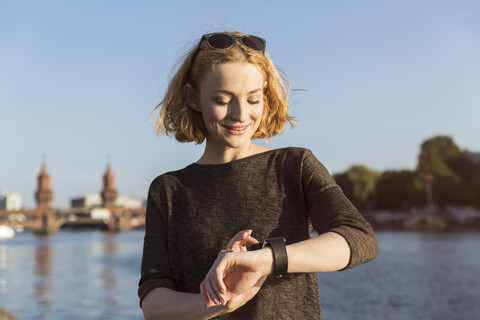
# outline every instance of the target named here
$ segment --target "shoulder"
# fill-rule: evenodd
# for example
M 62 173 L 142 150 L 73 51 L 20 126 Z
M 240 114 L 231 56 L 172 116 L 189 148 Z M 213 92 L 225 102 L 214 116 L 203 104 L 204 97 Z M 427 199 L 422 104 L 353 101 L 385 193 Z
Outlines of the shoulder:
M 162 174 L 158 176 L 151 182 L 150 186 L 150 190 L 158 190 L 156 191 L 174 188 L 178 185 L 183 183 L 181 182 L 184 178 L 189 176 L 190 166 L 188 166 L 179 170 L 167 172 Z
M 284 148 L 274 149 L 272 153 L 273 156 L 277 158 L 302 158 L 306 155 L 312 155 L 312 152 L 308 149 L 300 147 L 286 147 Z
M 286 148 L 276 149 L 276 152 L 274 154 L 276 158 L 283 159 L 289 163 L 302 164 L 306 162 L 312 162 L 310 161 L 319 162 L 319 161 L 314 155 L 310 149 L 299 147 L 288 147 Z
M 309 181 L 320 181 L 329 185 L 334 185 L 335 183 L 333 178 L 327 168 L 323 164 L 313 153 L 310 149 L 298 147 L 287 147 L 289 148 L 278 149 L 278 156 L 282 158 L 283 168 L 294 174 L 298 174 Z
M 329 173 L 325 166 L 318 160 L 310 149 L 298 147 L 289 147 L 287 148 L 276 149 L 272 155 L 268 165 L 273 165 L 276 169 L 294 176 L 298 178 L 300 176 L 304 177 L 308 176 L 309 177 L 314 176 L 320 179 L 330 181 L 331 178 Z

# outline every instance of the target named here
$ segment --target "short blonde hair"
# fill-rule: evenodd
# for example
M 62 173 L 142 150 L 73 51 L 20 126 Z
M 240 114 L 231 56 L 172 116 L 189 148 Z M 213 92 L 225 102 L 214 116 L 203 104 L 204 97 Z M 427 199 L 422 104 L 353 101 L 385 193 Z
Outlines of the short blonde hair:
M 253 64 L 263 75 L 264 79 L 267 83 L 264 93 L 264 108 L 261 123 L 252 138 L 256 139 L 269 138 L 278 134 L 283 130 L 285 123 L 289 122 L 293 128 L 295 119 L 288 114 L 289 106 L 287 102 L 287 98 L 290 88 L 288 80 L 284 74 L 280 75 L 270 58 L 264 51 L 260 52 L 252 50 L 240 44 L 240 40 L 236 38 L 234 43 L 229 49 L 217 49 L 209 48 L 203 51 L 202 41 L 194 48 L 189 51 L 170 82 L 167 90 L 163 99 L 152 112 L 152 116 L 159 107 L 160 111 L 155 124 L 155 129 L 158 135 L 164 133 L 169 136 L 174 136 L 178 142 L 195 142 L 200 145 L 205 139 L 207 134 L 201 113 L 190 107 L 184 93 L 184 86 L 189 83 L 198 97 L 199 91 L 199 83 L 206 73 L 214 69 L 216 65 L 229 62 L 239 62 Z M 242 36 L 241 32 L 224 32 L 229 35 Z

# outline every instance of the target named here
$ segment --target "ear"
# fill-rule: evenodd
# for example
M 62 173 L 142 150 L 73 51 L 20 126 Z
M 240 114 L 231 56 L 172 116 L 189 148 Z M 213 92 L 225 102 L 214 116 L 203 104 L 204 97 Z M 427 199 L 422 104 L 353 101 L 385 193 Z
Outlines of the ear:
M 268 81 L 264 81 L 263 87 L 263 91 L 265 92 L 267 88 L 268 84 Z
M 186 98 L 187 103 L 190 107 L 196 111 L 200 112 L 200 106 L 198 100 L 198 98 L 191 85 L 189 84 L 185 84 L 183 89 L 185 98 Z

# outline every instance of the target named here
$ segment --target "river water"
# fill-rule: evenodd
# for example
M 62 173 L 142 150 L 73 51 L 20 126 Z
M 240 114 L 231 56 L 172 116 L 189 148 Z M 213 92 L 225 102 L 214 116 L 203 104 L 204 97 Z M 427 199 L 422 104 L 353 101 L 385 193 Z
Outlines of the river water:
M 38 237 L 28 232 L 17 234 L 15 238 L 0 241 L 0 305 L 22 320 L 50 319 L 54 320 L 79 319 L 143 319 L 136 294 L 140 265 L 143 236 L 143 231 L 110 234 L 97 231 L 63 231 L 51 237 Z M 319 275 L 320 297 L 324 320 L 415 319 L 480 319 L 480 233 L 435 233 L 377 232 L 377 238 L 380 248 L 380 255 L 373 262 L 345 271 Z

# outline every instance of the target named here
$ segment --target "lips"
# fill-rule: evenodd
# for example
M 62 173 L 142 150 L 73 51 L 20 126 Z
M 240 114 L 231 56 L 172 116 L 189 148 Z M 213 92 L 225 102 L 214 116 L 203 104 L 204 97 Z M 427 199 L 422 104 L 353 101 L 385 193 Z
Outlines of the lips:
M 246 127 L 230 127 L 229 130 L 240 131 L 244 130 Z
M 248 125 L 244 125 L 246 126 L 224 126 L 231 134 L 238 135 L 245 133 L 247 131 Z

